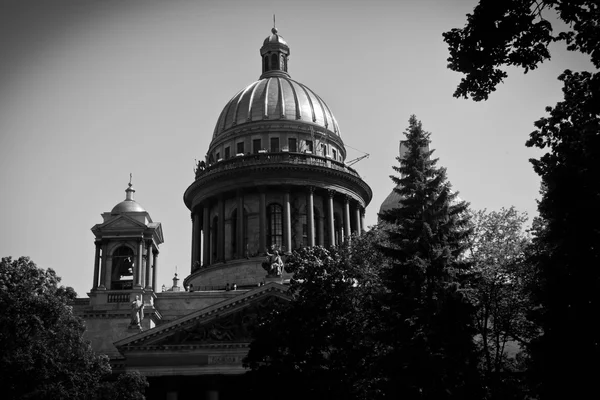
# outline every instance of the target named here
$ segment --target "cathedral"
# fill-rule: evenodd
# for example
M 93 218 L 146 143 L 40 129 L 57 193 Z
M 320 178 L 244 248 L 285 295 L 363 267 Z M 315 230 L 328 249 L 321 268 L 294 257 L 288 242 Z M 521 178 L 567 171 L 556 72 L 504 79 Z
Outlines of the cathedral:
M 159 247 L 164 241 L 161 223 L 153 221 L 148 211 L 135 201 L 135 191 L 130 183 L 125 192 L 125 199 L 103 214 L 101 222 L 92 227 L 96 245 L 92 288 L 87 298 L 77 299 L 73 311 L 85 320 L 87 337 L 96 351 L 108 355 L 115 372 L 135 370 L 146 376 L 150 384 L 147 399 L 227 399 L 247 395 L 242 360 L 248 351 L 253 325 L 262 313 L 268 313 L 274 303 L 288 301 L 287 284 L 291 276 L 284 270 L 285 258 L 293 250 L 307 246 L 334 246 L 363 231 L 365 209 L 372 197 L 372 191 L 356 171 L 345 163 L 346 151 L 337 122 L 329 106 L 312 89 L 292 79 L 288 71 L 290 47 L 274 27 L 260 49 L 260 79 L 243 88 L 229 100 L 218 117 L 205 159 L 197 164 L 194 179 L 184 193 L 184 204 L 191 212 L 192 230 L 189 274 L 181 280 L 175 275 L 172 287 L 157 287 L 156 278 L 159 265 Z

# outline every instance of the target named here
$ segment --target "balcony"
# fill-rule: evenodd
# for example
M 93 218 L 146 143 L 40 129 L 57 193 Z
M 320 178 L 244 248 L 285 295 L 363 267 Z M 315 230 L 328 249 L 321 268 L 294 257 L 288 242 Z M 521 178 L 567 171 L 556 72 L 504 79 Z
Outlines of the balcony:
M 347 173 L 360 179 L 360 175 L 353 169 L 338 161 L 333 160 L 327 157 L 318 156 L 308 153 L 295 153 L 287 152 L 249 154 L 241 155 L 225 160 L 210 164 L 204 168 L 197 168 L 195 179 L 204 178 L 216 173 L 239 168 L 269 164 L 281 164 L 304 165 L 329 168 Z

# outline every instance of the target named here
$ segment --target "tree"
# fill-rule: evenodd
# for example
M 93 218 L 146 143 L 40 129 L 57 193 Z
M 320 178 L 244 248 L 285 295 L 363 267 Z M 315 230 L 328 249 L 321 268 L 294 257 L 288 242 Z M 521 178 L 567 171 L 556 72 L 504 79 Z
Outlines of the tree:
M 465 74 L 453 96 L 467 98 L 471 96 L 475 101 L 485 100 L 508 75 L 501 67 L 511 66 L 523 68 L 526 73 L 551 57 L 548 47 L 552 42 L 561 41 L 566 42 L 568 50 L 581 52 L 589 55 L 596 68 L 600 68 L 600 24 L 600 6 L 596 0 L 508 0 L 504 1 L 480 0 L 472 14 L 467 14 L 467 25 L 461 29 L 455 28 L 443 34 L 444 40 L 448 45 L 450 53 L 448 69 Z M 545 18 L 544 13 L 553 13 L 568 26 L 567 30 L 554 35 L 552 24 Z
M 531 160 L 542 181 L 542 197 L 538 205 L 541 220 L 537 226 L 534 238 L 535 253 L 531 259 L 535 266 L 537 287 L 531 291 L 540 306 L 531 313 L 542 334 L 528 346 L 532 361 L 529 371 L 532 386 L 537 388 L 542 399 L 561 397 L 581 397 L 593 390 L 594 377 L 600 375 L 600 368 L 596 361 L 600 355 L 600 332 L 589 327 L 588 319 L 598 312 L 600 285 L 600 232 L 599 187 L 594 184 L 600 173 L 600 77 L 598 72 L 574 72 L 567 70 L 558 77 L 563 83 L 564 100 L 546 109 L 550 116 L 539 119 L 526 144 L 548 150 L 540 159 Z M 556 0 L 534 1 L 517 0 L 502 2 L 482 0 L 468 19 L 467 27 L 446 32 L 444 36 L 450 48 L 450 68 L 466 74 L 454 96 L 470 95 L 476 100 L 485 99 L 506 74 L 498 69 L 506 65 L 515 65 L 529 70 L 550 57 L 546 47 L 553 41 L 565 41 L 569 50 L 587 54 L 596 68 L 600 67 L 600 5 L 594 0 Z M 568 25 L 567 31 L 552 36 L 552 25 L 543 18 L 542 12 L 554 10 L 558 18 Z
M 401 197 L 398 207 L 379 215 L 386 225 L 389 243 L 381 247 L 382 251 L 394 261 L 386 274 L 385 281 L 390 290 L 388 302 L 391 311 L 389 336 L 393 350 L 387 357 L 387 368 L 390 379 L 388 390 L 394 397 L 436 399 L 478 397 L 477 361 L 474 340 L 473 309 L 466 292 L 461 289 L 460 280 L 466 265 L 462 258 L 471 231 L 468 225 L 467 203 L 458 199 L 458 193 L 453 193 L 444 168 L 436 167 L 438 159 L 432 159 L 429 151 L 430 133 L 424 131 L 421 123 L 413 114 L 410 118 L 406 133 L 407 155 L 403 158 L 398 157 L 399 166 L 392 167 L 401 175 L 391 177 L 396 186 L 395 190 Z
M 327 249 L 319 246 L 297 250 L 287 259 L 286 270 L 294 274 L 288 290 L 293 300 L 274 311 L 258 324 L 244 366 L 251 369 L 250 374 L 257 387 L 261 397 L 267 398 L 271 392 L 274 398 L 280 398 L 283 392 L 289 399 L 378 398 L 380 377 L 376 367 L 376 360 L 385 350 L 379 337 L 385 320 L 380 299 L 383 289 L 377 272 L 386 262 L 384 257 L 373 249 L 373 241 L 379 240 L 380 233 L 375 229 L 358 237 L 353 237 L 351 247 L 331 248 Z M 264 387 L 270 387 L 269 393 L 264 391 Z
M 113 377 L 113 380 L 107 380 L 103 382 L 99 390 L 97 391 L 98 395 L 94 400 L 145 400 L 144 392 L 149 385 L 146 377 L 135 371 L 129 371 Z
M 144 399 L 143 392 L 147 384 L 146 379 L 138 374 L 125 374 L 114 377 L 114 382 L 107 381 L 111 371 L 107 356 L 95 354 L 90 345 L 83 337 L 85 329 L 82 321 L 73 314 L 70 304 L 77 296 L 72 288 L 59 286 L 60 280 L 52 269 L 44 270 L 38 267 L 27 257 L 20 257 L 17 261 L 7 256 L 0 261 L 0 383 L 3 399 L 99 399 L 103 398 L 128 399 Z
M 525 347 L 535 333 L 535 327 L 527 320 L 527 315 L 532 306 L 527 286 L 531 280 L 531 270 L 527 261 L 529 249 L 531 245 L 529 237 L 525 230 L 527 215 L 512 207 L 495 212 L 479 211 L 473 213 L 471 219 L 474 229 L 468 253 L 468 260 L 472 265 L 469 281 L 477 300 L 476 319 L 478 345 L 481 356 L 480 364 L 488 391 L 488 396 L 493 399 L 524 398 L 522 372 L 523 366 L 516 354 L 520 349 Z

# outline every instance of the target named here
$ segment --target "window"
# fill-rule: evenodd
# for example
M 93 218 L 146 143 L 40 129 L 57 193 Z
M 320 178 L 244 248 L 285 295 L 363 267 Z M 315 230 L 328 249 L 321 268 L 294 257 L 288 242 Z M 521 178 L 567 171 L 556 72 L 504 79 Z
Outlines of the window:
M 270 139 L 270 151 L 273 152 L 278 152 L 280 151 L 279 146 L 279 139 L 278 137 L 274 137 Z
M 230 147 L 226 147 L 225 150 L 225 159 L 229 159 L 230 157 Z
M 267 208 L 267 244 L 269 247 L 274 246 L 277 248 L 281 248 L 283 244 L 283 213 L 282 206 L 278 204 L 270 204 Z
M 320 221 L 318 209 L 315 207 L 313 208 L 314 230 L 315 244 L 318 245 L 321 243 L 320 236 L 319 232 L 320 232 Z
M 133 286 L 133 278 L 134 262 L 135 258 L 133 250 L 130 248 L 125 246 L 121 246 L 114 251 L 112 255 L 112 259 L 111 290 L 122 290 L 131 289 Z
M 219 161 L 221 159 L 220 154 L 218 151 L 216 154 L 216 160 Z
M 233 211 L 231 219 L 231 239 L 230 237 L 231 242 L 232 256 L 237 254 L 237 220 L 238 216 L 237 209 Z
M 247 240 L 248 220 L 248 216 L 246 211 L 244 208 L 242 218 L 243 218 L 242 222 L 243 228 L 242 242 L 240 243 L 238 239 L 239 235 L 238 229 L 238 225 L 240 216 L 237 208 L 231 213 L 231 231 L 231 239 L 230 237 L 231 246 L 232 258 L 238 258 L 247 257 Z
M 306 140 L 306 148 L 305 150 L 309 152 L 313 152 L 313 144 L 312 140 Z
M 271 70 L 277 70 L 279 69 L 278 62 L 279 64 L 279 59 L 277 55 L 278 54 L 272 54 L 271 59 Z
M 326 144 L 321 144 L 321 150 L 322 156 L 327 156 L 327 148 Z
M 237 145 L 237 154 L 244 154 L 244 142 L 238 142 Z
M 213 263 L 217 261 L 217 248 L 218 226 L 218 216 L 214 216 L 212 223 L 210 235 L 211 258 L 210 262 Z
M 337 153 L 336 149 L 333 149 L 332 147 L 332 158 L 337 161 Z
M 297 152 L 297 139 L 295 138 L 288 138 L 288 147 L 290 152 Z
M 304 213 L 300 215 L 300 221 L 302 228 L 302 239 L 301 246 L 304 247 L 308 246 L 308 229 L 307 220 L 306 207 L 304 207 Z
M 254 139 L 253 142 L 253 151 L 255 154 L 259 153 L 259 150 L 261 150 L 261 139 Z
M 341 245 L 343 242 L 343 230 L 341 222 L 341 219 L 338 213 L 334 213 L 334 238 L 335 242 L 334 245 L 337 246 Z

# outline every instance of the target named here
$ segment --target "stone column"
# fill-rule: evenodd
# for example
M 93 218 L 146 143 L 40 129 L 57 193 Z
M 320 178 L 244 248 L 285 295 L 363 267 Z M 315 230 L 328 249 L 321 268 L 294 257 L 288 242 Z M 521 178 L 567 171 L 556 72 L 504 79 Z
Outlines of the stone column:
M 237 258 L 243 258 L 245 254 L 245 245 L 244 241 L 245 237 L 244 232 L 244 201 L 242 192 L 239 189 L 237 192 L 237 222 L 236 220 L 237 239 L 236 237 L 237 244 L 236 248 Z
M 350 213 L 349 198 L 348 196 L 344 196 L 344 214 L 343 218 L 344 228 L 344 236 L 343 240 L 349 240 L 351 235 Z
M 259 252 L 262 253 L 265 251 L 266 247 L 266 194 L 263 188 L 259 193 Z
M 92 291 L 97 289 L 98 285 L 99 274 L 100 262 L 100 250 L 101 242 L 97 241 L 95 243 L 95 249 L 94 268 L 93 283 L 92 287 Z
M 284 245 L 286 249 L 286 252 L 291 252 L 292 248 L 291 231 L 292 233 L 291 226 L 291 212 L 290 197 L 290 193 L 289 188 L 285 188 L 284 197 L 284 219 L 283 223 L 284 231 Z
M 138 238 L 137 255 L 137 259 L 136 266 L 134 272 L 134 288 L 142 288 L 142 275 L 143 267 L 142 269 L 143 263 L 143 240 Z
M 331 246 L 335 246 L 335 237 L 334 214 L 334 206 L 333 201 L 334 191 L 328 189 L 327 196 L 328 208 L 327 223 L 329 230 L 329 242 Z
M 314 190 L 313 186 L 308 188 L 307 201 L 306 208 L 307 214 L 306 218 L 307 218 L 308 241 L 308 245 L 312 247 L 315 246 L 315 236 L 314 213 Z
M 146 260 L 145 281 L 145 288 L 147 289 L 151 289 L 151 264 L 152 242 L 153 241 L 149 240 L 146 243 Z
M 365 214 L 365 209 L 363 208 L 361 208 L 360 212 L 361 228 L 364 232 L 366 230 L 365 221 L 364 222 Z
M 208 266 L 210 263 L 210 217 L 208 204 L 203 205 L 203 262 L 204 266 Z
M 357 204 L 355 208 L 355 213 L 356 227 L 356 231 L 355 231 L 357 236 L 360 236 L 361 234 L 362 229 L 361 228 L 361 217 L 360 206 Z
M 225 229 L 224 200 L 221 195 L 218 200 L 218 213 L 217 246 L 217 259 L 222 262 L 225 260 Z
M 157 285 L 157 274 L 158 272 L 157 267 L 158 255 L 158 251 L 154 251 L 153 254 L 153 262 L 152 281 L 152 288 L 154 292 L 158 292 Z
M 101 273 L 100 280 L 101 280 L 100 284 L 99 289 L 104 290 L 106 290 L 107 286 L 107 282 L 110 282 L 110 271 L 108 271 L 107 261 L 107 248 L 108 246 L 106 242 L 102 242 L 101 265 Z
M 191 257 L 191 272 L 193 272 L 195 263 L 200 259 L 199 249 L 200 239 L 200 229 L 201 231 L 200 222 L 200 214 L 197 210 L 196 212 L 192 213 L 192 234 Z

